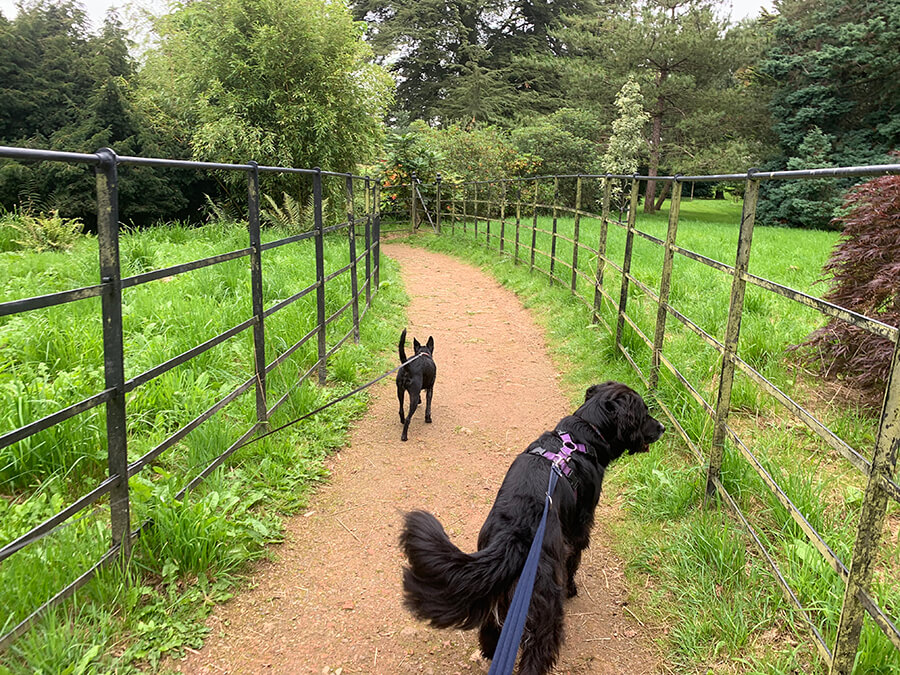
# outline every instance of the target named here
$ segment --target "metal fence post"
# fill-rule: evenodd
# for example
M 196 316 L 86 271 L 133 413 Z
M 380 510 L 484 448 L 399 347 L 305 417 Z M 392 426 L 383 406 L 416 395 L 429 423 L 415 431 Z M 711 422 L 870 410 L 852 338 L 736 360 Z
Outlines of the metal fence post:
M 572 263 L 571 286 L 571 291 L 575 294 L 577 287 L 578 254 L 580 237 L 580 226 L 582 190 L 582 177 L 578 175 L 576 181 L 575 214 L 574 213 L 573 252 Z
M 552 210 L 552 228 L 551 241 L 550 264 L 550 281 L 554 281 L 554 274 L 556 258 L 557 239 L 558 217 L 559 181 L 558 176 L 554 176 L 554 190 Z
M 106 405 L 106 419 L 108 450 L 108 470 L 110 477 L 118 477 L 118 482 L 110 488 L 111 534 L 111 547 L 119 546 L 119 559 L 126 562 L 130 557 L 131 545 L 124 366 L 124 348 L 122 314 L 122 294 L 118 231 L 117 155 L 109 148 L 102 148 L 96 153 L 100 160 L 96 173 L 98 235 L 101 281 L 103 285 L 102 302 L 105 387 L 115 391 Z
M 476 182 L 472 184 L 474 188 L 473 203 L 474 229 L 474 239 L 477 244 L 478 230 L 478 183 Z
M 441 233 L 441 183 L 442 179 L 440 173 L 436 173 L 436 200 L 435 213 L 436 211 L 435 219 L 437 235 Z
M 455 191 L 453 186 L 451 186 L 450 210 L 451 226 L 451 234 L 455 236 L 455 228 L 457 219 L 456 206 L 457 203 L 455 195 Z
M 869 478 L 859 519 L 857 532 L 834 649 L 834 654 L 830 671 L 830 675 L 850 675 L 855 661 L 865 611 L 858 594 L 869 587 L 877 559 L 877 552 L 883 532 L 888 496 L 882 485 L 882 479 L 893 479 L 896 470 L 898 451 L 900 447 L 900 339 L 895 346 Z
M 380 207 L 380 184 L 376 181 L 374 187 L 374 214 L 373 233 L 372 233 L 374 249 L 374 262 L 373 269 L 375 290 L 380 286 L 380 236 L 381 232 Z
M 516 182 L 517 190 L 516 214 L 515 229 L 515 239 L 514 260 L 514 264 L 518 264 L 520 240 L 521 205 L 522 182 Z
M 651 370 L 649 374 L 650 389 L 655 389 L 658 385 L 661 352 L 664 344 L 665 329 L 668 311 L 667 307 L 669 299 L 674 258 L 674 248 L 676 239 L 682 188 L 682 184 L 676 175 L 672 188 L 667 234 L 665 243 L 662 273 L 660 284 L 659 299 L 653 349 Z
M 719 479 L 724 452 L 726 425 L 730 407 L 735 367 L 734 359 L 739 339 L 746 283 L 744 276 L 748 270 L 754 223 L 759 191 L 759 181 L 752 178 L 753 170 L 748 173 L 746 185 L 730 302 L 719 381 L 713 437 L 710 453 L 710 463 L 707 474 L 706 495 L 707 502 L 716 494 L 715 482 Z
M 366 217 L 364 225 L 365 261 L 365 287 L 366 309 L 371 305 L 372 277 L 371 252 L 371 233 L 373 221 L 374 199 L 372 199 L 374 187 L 370 183 L 370 179 L 367 175 L 365 179 L 365 205 Z
M 501 253 L 504 252 L 505 226 L 506 210 L 507 188 L 506 181 L 501 180 L 501 189 L 500 224 L 500 244 L 499 249 Z
M 491 227 L 491 211 L 492 207 L 493 185 L 491 182 L 487 182 L 486 185 L 487 194 L 486 207 L 486 240 L 485 245 L 488 250 L 490 249 Z
M 535 260 L 536 237 L 538 214 L 538 195 L 539 189 L 538 182 L 538 178 L 534 178 L 534 182 L 535 192 L 534 191 L 533 210 L 532 229 L 530 257 L 530 266 L 529 270 L 533 272 Z
M 605 263 L 607 237 L 611 196 L 611 179 L 609 173 L 604 177 L 600 231 L 597 248 L 598 253 L 594 292 L 594 307 L 592 323 L 596 324 L 599 321 L 603 298 L 602 292 Z
M 466 235 L 467 233 L 467 202 L 468 184 L 464 183 L 462 187 L 463 194 L 462 195 L 462 218 L 463 234 Z
M 314 215 L 316 267 L 316 294 L 318 341 L 318 359 L 317 366 L 319 386 L 324 386 L 327 378 L 326 351 L 325 298 L 324 243 L 322 204 L 323 200 L 322 179 L 322 171 L 319 167 L 315 167 L 313 177 Z
M 410 211 L 411 223 L 411 231 L 414 232 L 417 228 L 417 221 L 416 223 L 417 215 L 416 192 L 416 173 L 411 171 L 411 187 L 410 191 L 411 199 Z
M 256 401 L 257 420 L 258 424 L 267 424 L 266 366 L 263 289 L 261 262 L 261 252 L 259 182 L 258 164 L 254 161 L 250 161 L 251 168 L 248 172 L 248 228 L 250 243 L 250 264 L 252 309 L 255 322 L 253 327 Z
M 639 185 L 636 175 L 632 180 L 632 184 L 628 216 L 627 221 L 626 242 L 623 260 L 622 275 L 615 342 L 617 347 L 621 345 L 624 328 L 625 316 L 627 306 L 629 282 L 628 276 L 630 273 L 638 199 Z
M 350 267 L 352 312 L 354 341 L 357 345 L 360 341 L 359 322 L 358 277 L 355 235 L 355 212 L 353 182 L 353 177 L 349 174 L 346 178 L 346 193 L 349 246 L 349 257 Z

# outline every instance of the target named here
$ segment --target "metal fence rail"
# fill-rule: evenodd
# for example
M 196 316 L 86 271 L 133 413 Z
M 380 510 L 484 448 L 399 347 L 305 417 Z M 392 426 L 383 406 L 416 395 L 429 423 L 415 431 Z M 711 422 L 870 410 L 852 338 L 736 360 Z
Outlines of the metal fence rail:
M 706 465 L 706 499 L 718 494 L 750 534 L 754 544 L 770 568 L 789 603 L 800 612 L 830 673 L 850 675 L 858 647 L 863 618 L 866 612 L 895 647 L 900 650 L 900 630 L 872 596 L 871 583 L 889 498 L 900 503 L 900 489 L 894 480 L 900 436 L 900 329 L 748 272 L 760 181 L 900 175 L 900 165 L 843 168 L 702 176 L 656 176 L 653 180 L 671 183 L 671 203 L 665 240 L 635 227 L 640 184 L 651 177 L 610 175 L 551 176 L 483 181 L 444 186 L 444 210 L 437 213 L 437 229 L 467 236 L 547 276 L 553 282 L 565 285 L 615 337 L 615 345 L 649 389 L 658 390 L 660 371 L 666 369 L 714 423 L 710 447 L 701 448 L 660 396 L 658 403 L 698 460 Z M 870 456 L 852 447 L 740 356 L 737 351 L 747 283 L 893 342 L 894 353 L 875 446 Z M 851 561 L 844 561 L 832 550 L 729 422 L 735 370 L 740 372 L 868 480 Z M 830 647 L 759 535 L 719 477 L 728 440 L 768 488 L 811 544 L 846 585 L 835 642 Z M 733 266 L 677 245 L 682 186 L 688 182 L 717 182 L 726 180 L 744 182 L 743 210 Z M 718 339 L 670 303 L 670 294 L 675 256 L 692 260 L 732 278 L 725 336 Z M 719 362 L 716 401 L 707 401 L 695 384 L 666 357 L 663 349 L 669 316 L 715 351 Z M 635 236 L 663 250 L 658 289 L 638 279 L 631 271 Z M 655 331 L 647 336 L 627 310 L 636 289 L 656 305 Z M 651 351 L 649 372 L 642 369 L 626 343 L 626 326 Z M 620 264 L 610 258 L 607 248 L 609 226 L 625 231 L 624 253 Z M 595 247 L 582 242 L 582 223 L 585 218 L 598 222 L 600 231 Z M 586 184 L 598 189 L 600 213 L 584 208 L 583 195 Z M 560 180 L 575 180 L 574 204 L 560 204 Z M 609 267 L 620 277 L 619 297 L 614 299 L 604 280 Z M 571 238 L 559 233 L 558 224 L 561 213 L 575 220 Z M 591 277 L 579 262 L 579 252 L 591 254 L 598 261 Z M 561 259 L 556 245 L 562 240 L 572 246 L 572 259 Z M 539 214 L 551 220 L 551 229 L 538 227 Z M 603 316 L 606 306 L 615 313 L 612 326 Z M 592 291 L 587 298 L 582 289 L 586 284 Z M 434 189 L 440 195 L 441 182 Z
M 245 441 L 265 428 L 272 414 L 287 400 L 290 393 L 316 372 L 319 385 L 326 382 L 328 358 L 351 337 L 358 342 L 360 321 L 371 304 L 372 291 L 380 284 L 380 240 L 379 185 L 368 177 L 311 169 L 259 166 L 254 162 L 229 164 L 121 156 L 106 147 L 93 154 L 67 153 L 0 146 L 0 158 L 21 160 L 79 163 L 95 166 L 100 264 L 100 284 L 41 296 L 0 303 L 0 317 L 97 297 L 102 301 L 105 389 L 51 414 L 0 435 L 1 449 L 101 405 L 106 409 L 108 452 L 108 477 L 69 506 L 0 548 L 0 562 L 38 541 L 109 494 L 111 518 L 111 538 L 109 548 L 96 563 L 0 638 L 0 653 L 35 623 L 48 609 L 60 603 L 89 581 L 101 567 L 130 555 L 132 543 L 147 523 L 132 530 L 128 480 L 243 394 L 254 388 L 256 399 L 256 422 L 187 484 L 175 498 L 180 499 L 216 469 Z M 242 249 L 123 278 L 119 259 L 118 166 L 130 164 L 166 168 L 244 172 L 248 186 L 248 246 Z M 122 311 L 122 290 L 242 258 L 250 260 L 252 316 L 208 340 L 131 378 L 125 380 Z M 229 393 L 135 461 L 128 462 L 126 394 L 252 328 L 254 372 Z M 261 243 L 259 177 L 260 173 L 301 174 L 313 183 L 314 230 L 265 243 Z M 266 309 L 263 302 L 262 253 L 310 239 L 314 241 L 317 281 Z M 264 320 L 312 292 L 316 294 L 316 327 L 267 363 Z M 270 408 L 266 376 L 314 337 L 317 341 L 317 361 Z M 330 227 L 323 226 L 323 180 L 340 180 L 344 187 L 346 219 Z M 348 263 L 326 276 L 324 268 L 324 237 L 347 229 Z M 350 297 L 334 314 L 326 318 L 326 287 L 334 278 L 350 273 Z M 353 322 L 349 331 L 329 347 L 326 327 L 350 310 Z M 364 213 L 356 213 L 354 188 L 363 190 Z M 355 241 L 361 233 L 365 239 L 361 246 Z M 359 269 L 361 262 L 364 266 L 361 286 Z

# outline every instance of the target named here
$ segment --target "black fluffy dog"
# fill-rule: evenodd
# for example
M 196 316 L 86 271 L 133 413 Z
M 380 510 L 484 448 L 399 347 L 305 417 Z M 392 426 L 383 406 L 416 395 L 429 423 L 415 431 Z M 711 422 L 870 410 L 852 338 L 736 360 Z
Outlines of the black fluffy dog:
M 606 466 L 622 454 L 643 452 L 664 433 L 664 426 L 650 415 L 642 398 L 625 384 L 609 382 L 587 388 L 584 404 L 557 424 L 555 431 L 544 433 L 512 462 L 478 538 L 478 552 L 466 555 L 453 544 L 436 518 L 424 510 L 407 513 L 400 542 L 410 564 L 403 571 L 404 603 L 415 616 L 440 628 L 478 629 L 483 656 L 492 659 L 517 581 L 542 515 L 552 463 L 545 455 L 561 451 L 564 436 L 577 447 L 568 463 L 572 473 L 559 480 L 552 499 L 534 590 L 523 636 L 519 669 L 521 675 L 547 674 L 556 662 L 563 639 L 563 601 L 577 593 L 574 577 L 589 539 Z
M 433 337 L 429 336 L 426 344 L 422 345 L 414 338 L 414 354 L 422 356 L 409 364 L 399 369 L 396 376 L 396 383 L 399 402 L 399 414 L 403 429 L 401 437 L 401 441 L 407 441 L 409 424 L 414 413 L 421 401 L 421 391 L 426 389 L 425 423 L 432 423 L 431 410 L 433 388 L 436 376 L 436 366 L 433 359 L 434 343 Z M 399 356 L 402 364 L 407 360 L 405 345 L 407 332 L 405 328 L 400 335 L 399 346 Z M 408 393 L 410 402 L 408 415 L 404 415 L 404 393 Z

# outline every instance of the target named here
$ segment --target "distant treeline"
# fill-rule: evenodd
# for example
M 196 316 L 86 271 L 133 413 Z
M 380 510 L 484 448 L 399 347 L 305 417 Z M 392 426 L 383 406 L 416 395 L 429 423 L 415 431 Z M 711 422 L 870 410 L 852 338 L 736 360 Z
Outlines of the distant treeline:
M 779 0 L 773 13 L 732 24 L 725 2 L 710 0 L 476 0 L 358 0 L 349 7 L 324 0 L 196 0 L 150 22 L 151 47 L 139 54 L 114 13 L 99 32 L 89 32 L 82 5 L 70 0 L 25 2 L 15 20 L 0 18 L 0 140 L 2 144 L 90 152 L 107 145 L 121 153 L 219 161 L 245 161 L 372 173 L 388 185 L 406 179 L 414 169 L 421 178 L 495 178 L 509 175 L 624 172 L 701 174 L 885 163 L 900 145 L 900 14 L 895 1 Z M 207 203 L 241 205 L 246 189 L 234 177 L 132 168 L 122 171 L 122 217 L 142 225 L 159 219 L 198 218 Z M 60 210 L 64 215 L 90 218 L 93 209 L 92 176 L 84 167 L 0 163 L 0 206 Z M 819 180 L 766 185 L 760 200 L 759 221 L 799 227 L 828 227 L 848 182 Z M 263 186 L 278 198 L 284 191 L 303 202 L 307 187 L 283 180 Z M 643 209 L 655 211 L 666 197 L 666 184 L 649 184 Z

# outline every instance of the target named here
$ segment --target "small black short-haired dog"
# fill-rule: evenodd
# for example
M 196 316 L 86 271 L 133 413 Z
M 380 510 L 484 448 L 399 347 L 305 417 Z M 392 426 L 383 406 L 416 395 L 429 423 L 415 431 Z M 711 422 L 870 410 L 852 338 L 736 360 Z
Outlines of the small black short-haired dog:
M 492 508 L 479 533 L 476 554 L 463 553 L 449 539 L 438 520 L 425 510 L 407 513 L 400 541 L 409 563 L 403 570 L 404 605 L 418 618 L 440 628 L 478 629 L 481 652 L 487 658 L 492 659 L 513 594 L 543 512 L 553 458 L 564 452 L 572 453 L 566 462 L 570 473 L 559 479 L 549 511 L 539 565 L 521 647 L 519 675 L 545 675 L 556 662 L 563 639 L 563 599 L 576 595 L 575 574 L 589 539 L 606 466 L 623 454 L 644 452 L 663 435 L 665 427 L 651 416 L 641 396 L 624 384 L 610 381 L 587 389 L 584 403 L 571 415 L 560 420 L 554 431 L 545 432 L 514 460 L 503 481 Z
M 400 368 L 396 376 L 396 383 L 399 402 L 399 415 L 403 427 L 401 441 L 407 441 L 409 424 L 414 413 L 421 401 L 421 390 L 426 390 L 426 396 L 425 423 L 432 423 L 431 410 L 433 388 L 436 376 L 436 366 L 433 359 L 434 343 L 433 337 L 429 336 L 426 345 L 421 345 L 415 337 L 413 343 L 415 355 L 422 355 L 407 365 Z M 399 355 L 401 363 L 407 361 L 405 346 L 407 332 L 405 328 L 400 335 L 399 346 Z M 410 402 L 408 415 L 404 414 L 404 392 L 408 393 Z

